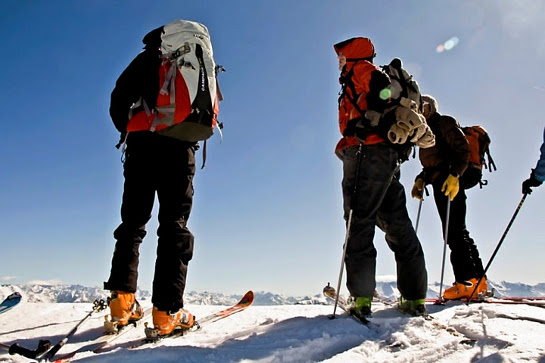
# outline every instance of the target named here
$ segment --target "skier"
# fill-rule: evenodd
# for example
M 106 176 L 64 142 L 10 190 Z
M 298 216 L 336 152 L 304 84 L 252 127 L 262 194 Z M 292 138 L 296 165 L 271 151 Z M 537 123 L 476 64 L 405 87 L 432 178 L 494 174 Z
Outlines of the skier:
M 161 27 L 150 32 L 143 38 L 144 48 L 121 74 L 111 95 L 110 115 L 123 140 L 127 138 L 124 165 L 124 188 L 121 209 L 121 223 L 114 232 L 116 242 L 108 281 L 104 283 L 104 289 L 112 290 L 109 305 L 113 322 L 123 326 L 142 317 L 143 311 L 134 294 L 137 288 L 139 247 L 146 234 L 145 226 L 150 219 L 156 192 L 159 202 L 158 222 L 158 243 L 152 295 L 154 325 L 160 335 L 169 335 L 176 327 L 189 328 L 194 324 L 194 316 L 182 307 L 188 264 L 192 258 L 194 237 L 187 226 L 193 199 L 193 180 L 195 172 L 195 152 L 198 145 L 194 142 L 186 142 L 150 131 L 127 132 L 129 109 L 142 98 L 151 110 L 155 107 L 159 91 L 159 67 L 161 63 Z
M 412 197 L 423 200 L 423 189 L 426 184 L 432 184 L 435 203 L 441 219 L 443 231 L 446 227 L 447 209 L 450 199 L 450 214 L 448 222 L 448 235 L 447 242 L 451 252 L 450 258 L 456 281 L 453 286 L 445 290 L 443 297 L 450 300 L 454 299 L 467 298 L 471 295 L 473 288 L 484 271 L 477 247 L 466 227 L 466 193 L 460 186 L 459 178 L 467 168 L 470 151 L 468 142 L 459 124 L 453 117 L 439 114 L 437 101 L 431 95 L 423 95 L 424 109 L 424 114 L 430 127 L 436 136 L 436 143 L 434 147 L 419 150 L 419 157 L 424 170 L 417 176 L 411 193 Z M 483 278 L 476 293 L 487 292 L 487 280 Z
M 345 259 L 347 275 L 347 286 L 354 303 L 351 313 L 363 320 L 371 313 L 371 303 L 375 290 L 376 251 L 373 241 L 376 225 L 386 233 L 386 241 L 394 253 L 397 264 L 397 284 L 402 296 L 399 308 L 415 315 L 424 315 L 426 311 L 424 305 L 427 288 L 427 276 L 423 251 L 407 213 L 404 189 L 399 180 L 399 160 L 403 158 L 400 154 L 399 149 L 389 142 L 386 134 L 390 125 L 373 124 L 365 117 L 381 114 L 388 106 L 390 95 L 390 78 L 372 62 L 376 55 L 371 40 L 363 37 L 357 37 L 339 43 L 334 46 L 339 61 L 340 79 L 343 89 L 339 101 L 339 126 L 342 137 L 335 149 L 336 155 L 343 161 L 343 173 L 342 188 L 344 203 L 344 216 L 347 223 L 347 241 Z
M 537 187 L 541 185 L 545 179 L 545 128 L 544 130 L 544 140 L 541 146 L 540 150 L 541 154 L 536 166 L 531 172 L 530 177 L 522 183 L 522 194 L 532 194 L 532 187 Z

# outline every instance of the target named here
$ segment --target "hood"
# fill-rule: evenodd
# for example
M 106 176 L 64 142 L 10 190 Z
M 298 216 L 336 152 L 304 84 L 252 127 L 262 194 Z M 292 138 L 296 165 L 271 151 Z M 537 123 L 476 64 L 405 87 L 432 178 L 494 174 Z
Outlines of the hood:
M 341 51 L 346 58 L 348 63 L 350 61 L 363 60 L 363 59 L 367 60 L 371 59 L 376 56 L 374 46 L 370 39 L 365 37 L 355 37 L 338 43 L 334 45 L 335 51 L 338 55 Z

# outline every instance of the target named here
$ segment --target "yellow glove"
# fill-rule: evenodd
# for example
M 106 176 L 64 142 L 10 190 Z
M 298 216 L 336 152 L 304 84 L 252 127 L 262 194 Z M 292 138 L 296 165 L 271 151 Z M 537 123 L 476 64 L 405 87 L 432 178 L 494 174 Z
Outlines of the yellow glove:
M 460 187 L 459 182 L 459 178 L 451 174 L 449 174 L 442 187 L 441 191 L 444 191 L 446 196 L 449 196 L 451 201 L 453 200 L 458 193 Z
M 415 182 L 412 189 L 411 194 L 412 197 L 421 200 L 419 201 L 423 201 L 423 197 L 424 181 L 422 178 L 418 178 Z

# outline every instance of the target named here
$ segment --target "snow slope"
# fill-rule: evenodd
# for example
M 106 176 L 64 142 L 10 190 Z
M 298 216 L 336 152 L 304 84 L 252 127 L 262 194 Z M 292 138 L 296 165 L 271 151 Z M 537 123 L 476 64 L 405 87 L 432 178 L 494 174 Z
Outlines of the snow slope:
M 156 345 L 150 345 L 135 349 L 129 349 L 143 337 L 143 328 L 133 331 L 119 339 L 113 346 L 100 354 L 80 353 L 75 356 L 76 362 L 116 362 L 123 360 L 134 362 L 478 362 L 545 362 L 545 309 L 533 306 L 483 303 L 470 305 L 451 303 L 445 306 L 429 305 L 428 309 L 436 322 L 449 325 L 454 331 L 449 332 L 424 319 L 404 316 L 391 307 L 378 303 L 373 305 L 373 326 L 369 328 L 340 313 L 334 321 L 327 318 L 333 312 L 333 306 L 316 304 L 300 305 L 251 306 L 245 311 L 183 337 L 165 340 Z M 9 344 L 16 342 L 33 350 L 40 339 L 48 339 L 55 343 L 75 325 L 92 308 L 90 303 L 34 303 L 24 300 L 20 305 L 0 316 L 0 342 Z M 101 334 L 104 312 L 93 317 L 58 354 L 66 353 L 86 344 Z M 190 304 L 186 306 L 198 317 L 220 309 L 219 305 Z M 28 362 L 25 358 L 10 355 L 0 349 L 0 362 Z M 474 344 L 463 344 L 468 339 L 476 339 Z

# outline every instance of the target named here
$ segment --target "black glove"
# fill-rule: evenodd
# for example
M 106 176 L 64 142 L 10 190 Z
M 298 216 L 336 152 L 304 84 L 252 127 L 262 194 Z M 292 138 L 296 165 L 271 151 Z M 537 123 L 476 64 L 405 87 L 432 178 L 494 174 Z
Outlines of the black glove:
M 522 193 L 525 194 L 531 194 L 532 192 L 532 187 L 537 187 L 539 186 L 543 183 L 535 178 L 535 171 L 533 168 L 530 177 L 522 183 Z

